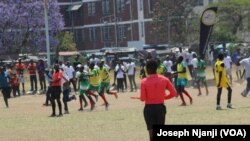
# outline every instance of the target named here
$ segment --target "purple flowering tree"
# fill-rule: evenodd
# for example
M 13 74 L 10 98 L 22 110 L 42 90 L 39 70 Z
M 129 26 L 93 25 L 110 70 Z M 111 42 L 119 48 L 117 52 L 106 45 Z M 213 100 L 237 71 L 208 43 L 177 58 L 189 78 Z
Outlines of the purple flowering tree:
M 2 49 L 8 52 L 23 53 L 31 52 L 33 53 L 39 51 L 46 51 L 45 39 L 45 35 L 44 6 L 44 0 L 0 0 L 0 44 Z M 58 42 L 56 38 L 56 34 L 62 30 L 64 26 L 63 18 L 60 12 L 59 6 L 56 0 L 47 0 L 47 6 L 49 22 L 49 28 L 51 48 L 57 47 Z

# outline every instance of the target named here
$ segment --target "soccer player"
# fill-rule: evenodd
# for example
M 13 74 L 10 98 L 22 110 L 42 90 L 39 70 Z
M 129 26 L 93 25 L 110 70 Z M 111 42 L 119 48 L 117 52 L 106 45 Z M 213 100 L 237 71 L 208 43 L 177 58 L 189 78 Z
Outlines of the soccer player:
M 85 104 L 84 103 L 84 108 L 88 106 L 88 103 L 85 97 L 87 89 L 88 89 L 89 85 L 89 76 L 87 75 L 88 73 L 89 72 L 85 71 L 83 66 L 79 66 L 79 70 L 76 74 L 77 77 L 79 81 L 80 87 L 79 91 L 79 95 L 80 109 L 79 107 L 78 111 L 83 111 L 83 107 L 82 102 L 83 100 Z
M 216 63 L 215 64 L 215 73 L 216 83 L 218 91 L 217 96 L 217 103 L 216 110 L 220 110 L 222 109 L 220 105 L 221 94 L 222 92 L 222 88 L 226 88 L 228 91 L 228 101 L 227 108 L 232 108 L 231 100 L 232 96 L 232 90 L 229 84 L 228 78 L 227 78 L 225 66 L 223 61 L 224 57 L 224 55 L 223 54 L 219 54 L 218 57 L 218 59 Z
M 100 81 L 99 78 L 99 74 L 98 70 L 94 67 L 95 65 L 93 61 L 92 63 L 90 63 L 88 75 L 89 75 L 89 83 L 90 83 L 86 93 L 87 93 L 87 97 L 89 98 L 91 106 L 91 111 L 94 110 L 95 106 L 95 103 L 92 98 L 91 95 L 95 97 L 97 101 L 97 97 L 99 97 L 93 93 L 96 92 L 98 92 L 99 88 Z
M 208 93 L 208 89 L 206 81 L 206 77 L 205 72 L 206 66 L 204 60 L 203 60 L 199 57 L 198 56 L 198 61 L 196 66 L 197 66 L 196 70 L 197 78 L 197 82 L 198 92 L 199 90 L 198 96 L 202 95 L 200 87 L 200 83 L 201 81 L 204 85 L 206 90 L 206 95 L 208 95 L 209 91 Z
M 183 59 L 183 56 L 180 56 L 177 61 L 177 81 L 176 86 L 177 84 L 177 90 L 178 94 L 180 97 L 182 101 L 182 104 L 179 106 L 186 106 L 186 103 L 183 96 L 183 93 L 189 98 L 190 102 L 191 105 L 192 103 L 192 98 L 185 89 L 185 87 L 187 84 L 188 79 L 187 78 L 187 72 L 186 65 L 183 61 L 184 57 Z
M 102 99 L 106 99 L 104 93 L 105 89 L 106 91 L 106 93 L 109 94 L 114 95 L 116 99 L 117 97 L 118 99 L 118 96 L 116 92 L 114 92 L 110 91 L 110 77 L 108 68 L 105 66 L 104 65 L 104 60 L 101 60 L 101 63 L 99 65 L 99 72 L 101 81 L 99 91 L 100 96 L 104 98 Z M 106 110 L 109 110 L 107 109 L 109 105 L 107 101 L 105 101 Z
M 153 135 L 153 125 L 164 125 L 165 123 L 166 108 L 164 104 L 164 100 L 167 100 L 172 98 L 176 96 L 176 92 L 174 87 L 168 78 L 165 77 L 156 73 L 158 65 L 157 61 L 153 60 L 149 60 L 146 64 L 146 68 L 148 73 L 148 76 L 141 81 L 141 91 L 140 100 L 145 102 L 144 113 L 144 117 L 147 127 L 149 134 L 150 141 L 152 141 Z M 166 89 L 168 89 L 170 93 L 168 96 L 165 92 Z

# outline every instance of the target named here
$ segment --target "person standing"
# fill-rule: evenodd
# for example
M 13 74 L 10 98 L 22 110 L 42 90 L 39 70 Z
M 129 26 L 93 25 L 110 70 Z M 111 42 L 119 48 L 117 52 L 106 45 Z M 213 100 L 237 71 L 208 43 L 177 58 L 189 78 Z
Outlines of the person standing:
M 131 62 L 131 60 L 128 61 L 127 72 L 130 84 L 130 90 L 131 92 L 136 91 L 137 91 L 137 88 L 135 80 L 136 67 L 134 62 Z
M 225 52 L 224 60 L 223 61 L 225 65 L 226 73 L 226 74 L 230 81 L 231 86 L 232 84 L 232 74 L 231 70 L 232 66 L 232 61 L 230 56 L 226 53 Z
M 243 74 L 245 74 L 247 82 L 246 89 L 240 94 L 244 97 L 246 97 L 248 95 L 250 88 L 250 58 L 246 58 L 242 60 L 241 59 L 240 64 L 245 68 Z
M 36 63 L 31 59 L 29 64 L 27 68 L 28 68 L 30 76 L 31 89 L 30 90 L 31 93 L 34 94 L 37 92 L 37 81 L 36 72 L 37 66 L 36 68 Z M 35 86 L 35 90 L 34 88 Z
M 46 99 L 44 104 L 42 105 L 46 106 L 49 106 L 49 101 L 51 104 L 51 88 L 52 90 L 51 83 L 54 71 L 55 70 L 47 68 L 46 70 L 45 68 L 45 75 L 47 79 L 48 83 L 48 87 L 46 93 Z
M 25 66 L 22 62 L 22 59 L 18 59 L 18 62 L 15 66 L 15 67 L 17 74 L 19 84 L 22 83 L 22 90 L 23 94 L 22 92 L 23 96 L 25 93 L 25 85 L 24 74 Z M 20 89 L 19 92 L 17 93 L 20 93 Z
M 121 62 L 119 62 L 116 67 L 115 69 L 116 73 L 117 83 L 117 88 L 118 94 L 121 89 L 123 93 L 124 91 L 124 84 L 123 86 L 124 76 L 125 70 L 123 64 L 122 66 Z
M 43 60 L 41 59 L 40 59 L 37 67 L 39 80 L 40 84 L 40 91 L 41 93 L 45 93 L 46 92 L 46 88 L 45 73 L 45 65 Z
M 184 99 L 183 94 L 183 93 L 189 98 L 190 102 L 191 105 L 193 103 L 192 98 L 189 94 L 185 89 L 185 87 L 187 84 L 187 73 L 186 64 L 182 61 L 185 59 L 181 56 L 180 56 L 177 61 L 177 81 L 176 86 L 177 84 L 177 90 L 178 94 L 180 97 L 182 101 L 182 104 L 179 106 L 185 106 L 187 105 Z
M 239 63 L 242 58 L 241 51 L 241 50 L 239 47 L 232 55 L 232 60 L 236 66 L 236 73 L 238 81 L 240 78 L 241 80 L 240 76 L 241 78 L 241 74 L 240 63 Z
M 196 86 L 197 78 L 197 72 L 196 74 L 197 65 L 198 61 L 197 56 L 194 52 L 193 57 L 192 61 L 191 59 L 192 69 L 192 77 L 191 75 L 192 79 L 192 84 L 194 88 Z
M 217 103 L 216 110 L 222 110 L 221 106 L 220 105 L 220 101 L 222 92 L 222 88 L 226 88 L 228 91 L 228 101 L 227 108 L 232 108 L 231 100 L 232 96 L 232 90 L 229 84 L 228 77 L 227 79 L 225 65 L 223 61 L 224 57 L 224 55 L 223 54 L 219 54 L 218 57 L 218 59 L 216 63 L 215 64 L 215 74 L 217 89 L 218 91 L 217 96 L 217 100 L 216 105 Z
M 168 79 L 169 77 L 169 79 L 172 83 L 172 69 L 173 63 L 170 59 L 169 54 L 168 56 L 167 54 L 166 59 L 163 63 L 163 65 L 164 65 L 166 69 L 165 75 Z
M 176 92 L 174 87 L 168 78 L 165 77 L 156 73 L 158 65 L 158 63 L 154 60 L 150 60 L 146 62 L 146 67 L 148 74 L 148 76 L 141 81 L 141 89 L 140 100 L 146 103 L 143 111 L 144 115 L 144 119 L 146 123 L 149 134 L 150 141 L 152 141 L 153 137 L 153 125 L 163 125 L 165 124 L 166 108 L 164 104 L 164 100 L 167 100 L 172 98 L 176 96 Z M 165 92 L 166 88 L 171 93 L 167 95 Z
M 8 100 L 9 97 L 10 99 L 11 88 L 9 84 L 9 77 L 5 69 L 1 66 L 0 69 L 0 89 L 2 90 L 3 98 L 7 109 L 9 107 Z
M 206 66 L 204 60 L 203 60 L 199 57 L 198 56 L 198 61 L 196 66 L 197 66 L 196 70 L 197 78 L 197 82 L 198 92 L 199 90 L 198 96 L 202 95 L 200 86 L 200 82 L 202 82 L 204 84 L 206 91 L 206 95 L 208 95 L 209 91 L 208 93 L 208 89 L 206 81 L 206 76 L 205 72 Z
M 61 89 L 62 72 L 60 71 L 59 66 L 58 64 L 55 64 L 54 67 L 55 70 L 53 74 L 52 79 L 50 83 L 51 83 L 51 99 L 52 109 L 52 113 L 50 117 L 55 117 L 56 115 L 56 108 L 55 99 L 57 102 L 59 111 L 59 115 L 57 116 L 63 116 L 62 111 L 62 107 L 60 99 Z

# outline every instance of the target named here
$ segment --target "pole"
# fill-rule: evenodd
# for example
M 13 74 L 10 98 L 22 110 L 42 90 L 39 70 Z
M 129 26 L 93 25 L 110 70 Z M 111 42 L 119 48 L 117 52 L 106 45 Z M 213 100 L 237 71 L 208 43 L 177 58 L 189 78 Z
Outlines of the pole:
M 50 47 L 49 36 L 48 21 L 47 6 L 47 0 L 44 0 L 44 11 L 45 25 L 46 38 L 46 42 L 47 56 L 47 62 L 49 68 L 51 66 L 50 51 Z
M 131 27 L 131 41 L 133 41 L 133 20 L 132 7 L 132 0 L 130 0 L 130 13 Z
M 117 30 L 117 19 L 116 8 L 116 4 L 115 0 L 113 0 L 113 7 L 114 13 L 115 27 L 115 46 L 118 47 L 118 43 Z

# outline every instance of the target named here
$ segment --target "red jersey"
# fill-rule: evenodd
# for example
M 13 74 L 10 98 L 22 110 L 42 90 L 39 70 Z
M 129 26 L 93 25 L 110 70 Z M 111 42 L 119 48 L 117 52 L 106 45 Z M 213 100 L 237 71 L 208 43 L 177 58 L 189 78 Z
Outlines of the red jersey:
M 146 78 L 144 78 L 141 82 L 141 94 L 140 99 L 141 101 L 145 101 L 145 104 L 163 104 L 165 99 L 166 100 L 169 99 L 175 96 L 176 96 L 176 91 L 169 79 L 163 76 L 155 74 L 151 75 L 150 75 Z M 166 89 L 171 93 L 167 95 L 165 92 Z
M 35 63 L 30 64 L 28 66 L 29 74 L 32 75 L 36 75 L 36 70 L 37 68 Z
M 54 81 L 58 79 L 60 80 L 55 82 L 54 82 L 50 85 L 53 86 L 61 86 L 62 72 L 60 71 L 58 72 L 54 72 L 52 77 L 52 81 Z
M 19 84 L 18 79 L 19 78 L 15 76 L 11 78 L 10 81 L 11 86 L 18 86 Z
M 25 66 L 22 62 L 20 65 L 18 62 L 15 66 L 17 73 L 17 75 L 19 75 L 24 73 Z

